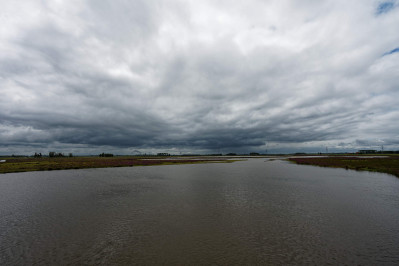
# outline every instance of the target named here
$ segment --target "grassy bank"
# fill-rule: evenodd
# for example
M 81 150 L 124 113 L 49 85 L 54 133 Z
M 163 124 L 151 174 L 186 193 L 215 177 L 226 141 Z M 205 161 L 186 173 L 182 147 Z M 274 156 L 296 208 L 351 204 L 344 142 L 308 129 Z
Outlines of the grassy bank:
M 394 175 L 399 177 L 399 156 L 386 156 L 382 157 L 360 156 L 331 156 L 327 157 L 303 157 L 289 158 L 288 160 L 299 164 L 312 165 L 324 167 L 333 167 L 349 169 L 365 171 L 369 171 L 386 173 Z
M 162 158 L 153 157 L 149 158 L 129 156 L 117 156 L 115 157 L 70 157 L 50 158 L 46 157 L 38 158 L 3 158 L 7 161 L 0 164 L 0 173 L 24 172 L 31 171 L 40 171 L 57 170 L 72 169 L 95 168 L 118 167 L 144 166 L 153 165 L 187 164 L 214 162 L 232 162 L 226 159 L 220 158 Z

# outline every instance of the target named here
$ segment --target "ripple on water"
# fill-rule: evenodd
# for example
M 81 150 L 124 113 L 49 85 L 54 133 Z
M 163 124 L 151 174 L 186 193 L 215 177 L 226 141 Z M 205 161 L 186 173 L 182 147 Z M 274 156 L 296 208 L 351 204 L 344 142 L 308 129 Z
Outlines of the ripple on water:
M 388 176 L 316 167 L 304 167 L 277 161 L 264 162 L 261 158 L 230 164 L 214 164 L 60 171 L 11 174 L 3 175 L 0 180 L 0 265 L 44 264 L 95 264 L 196 265 L 207 264 L 230 265 L 319 264 L 399 264 L 399 214 L 397 210 L 399 199 L 399 181 Z

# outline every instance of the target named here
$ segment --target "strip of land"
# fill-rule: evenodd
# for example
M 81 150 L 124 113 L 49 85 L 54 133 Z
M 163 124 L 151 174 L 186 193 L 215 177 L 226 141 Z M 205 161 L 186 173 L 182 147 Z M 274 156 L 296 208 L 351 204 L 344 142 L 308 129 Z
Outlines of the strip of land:
M 384 156 L 337 156 L 315 157 L 292 157 L 287 160 L 300 164 L 311 165 L 325 167 L 332 167 L 350 169 L 364 171 L 369 171 L 386 173 L 394 175 L 399 177 L 399 156 L 391 155 Z
M 167 158 L 126 156 L 104 157 L 99 157 L 90 156 L 86 157 L 61 157 L 51 158 L 47 157 L 37 158 L 30 157 L 10 158 L 6 158 L 6 161 L 0 164 L 0 173 L 26 172 L 31 171 L 40 171 L 59 170 L 72 169 L 95 168 L 118 167 L 144 166 L 157 165 L 186 164 L 207 163 L 230 162 L 234 161 L 227 158 L 210 158 L 206 157 L 192 158 Z

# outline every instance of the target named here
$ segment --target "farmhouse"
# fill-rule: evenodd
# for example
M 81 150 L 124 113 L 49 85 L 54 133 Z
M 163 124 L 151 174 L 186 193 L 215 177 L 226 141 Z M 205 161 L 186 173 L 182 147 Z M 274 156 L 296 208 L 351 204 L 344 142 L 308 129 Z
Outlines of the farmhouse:
M 157 156 L 170 156 L 170 154 L 168 153 L 158 153 Z
M 378 151 L 374 150 L 359 150 L 358 153 L 361 154 L 374 154 Z

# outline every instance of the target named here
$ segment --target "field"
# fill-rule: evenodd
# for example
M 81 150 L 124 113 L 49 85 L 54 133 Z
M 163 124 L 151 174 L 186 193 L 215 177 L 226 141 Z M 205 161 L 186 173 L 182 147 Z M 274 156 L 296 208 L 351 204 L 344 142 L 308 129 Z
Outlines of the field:
M 104 157 L 99 157 L 90 156 L 86 157 L 63 157 L 49 158 L 50 157 L 35 158 L 31 157 L 1 158 L 7 161 L 0 163 L 0 173 L 24 172 L 33 171 L 43 171 L 54 170 L 73 169 L 94 168 L 117 167 L 146 166 L 151 165 L 189 164 L 211 162 L 231 162 L 233 161 L 221 158 L 209 158 L 205 157 L 191 158 L 177 158 L 147 157 L 126 156 Z
M 385 156 L 344 156 L 339 156 L 317 157 L 301 157 L 289 158 L 288 160 L 299 164 L 312 165 L 324 167 L 333 167 L 349 169 L 364 171 L 369 171 L 386 173 L 394 175 L 399 177 L 399 156 L 389 155 Z

